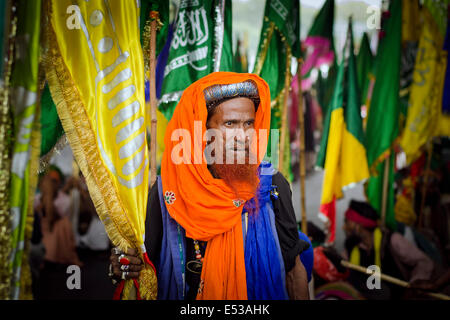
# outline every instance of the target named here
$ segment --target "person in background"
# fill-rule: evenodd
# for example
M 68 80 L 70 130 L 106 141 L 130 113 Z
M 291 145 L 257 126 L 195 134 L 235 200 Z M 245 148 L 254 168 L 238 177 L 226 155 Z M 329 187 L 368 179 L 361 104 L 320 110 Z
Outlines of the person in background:
M 76 230 L 77 246 L 83 249 L 91 250 L 96 252 L 109 250 L 111 244 L 103 224 L 97 215 L 95 207 L 89 194 L 84 176 L 81 173 L 79 178 L 71 177 L 66 184 L 63 191 L 68 194 L 74 191 L 78 192 L 79 196 L 76 200 L 80 203 L 75 207 L 79 210 L 73 214 L 78 215 L 78 218 L 73 220 L 78 221 Z
M 431 279 L 434 269 L 434 263 L 428 256 L 398 232 L 394 232 L 387 230 L 383 230 L 378 227 L 378 215 L 374 208 L 368 203 L 352 200 L 345 214 L 344 230 L 346 235 L 345 246 L 349 261 L 354 264 L 366 267 L 373 265 L 380 267 L 381 273 L 395 277 L 405 281 L 412 282 L 419 280 L 427 281 Z M 366 286 L 367 275 L 351 271 L 349 282 L 355 283 L 355 287 L 372 298 L 401 298 L 404 294 L 404 290 L 400 287 L 381 282 L 382 286 L 381 290 L 369 290 Z
M 435 292 L 443 292 L 447 294 L 449 294 L 450 290 L 450 269 L 449 269 L 439 277 L 433 281 L 420 280 L 416 280 L 411 283 L 410 286 L 411 288 L 420 290 L 424 291 Z
M 35 210 L 39 218 L 43 244 L 45 249 L 44 262 L 52 264 L 72 265 L 73 264 L 81 266 L 82 264 L 77 254 L 76 249 L 75 237 L 72 229 L 72 225 L 69 219 L 70 197 L 60 190 L 63 182 L 63 176 L 60 170 L 55 166 L 51 166 L 44 176 L 42 176 L 39 185 L 40 194 L 35 198 Z

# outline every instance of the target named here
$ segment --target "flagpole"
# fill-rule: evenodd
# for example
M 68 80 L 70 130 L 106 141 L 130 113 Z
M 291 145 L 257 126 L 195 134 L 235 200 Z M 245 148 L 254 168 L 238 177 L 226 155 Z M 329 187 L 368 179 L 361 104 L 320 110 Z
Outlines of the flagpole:
M 150 14 L 151 23 L 150 24 L 150 28 L 149 67 L 149 71 L 150 75 L 149 79 L 150 93 L 150 111 L 151 115 L 150 142 L 150 184 L 152 187 L 156 180 L 156 158 L 157 136 L 157 117 L 156 110 L 157 106 L 156 93 L 155 77 L 156 65 L 156 39 L 157 21 L 159 14 L 157 11 L 151 11 Z
M 369 81 L 367 97 L 365 97 L 366 101 L 365 103 L 366 107 L 366 114 L 363 120 L 363 130 L 365 131 L 366 129 L 369 111 L 370 106 L 370 102 L 372 98 L 373 88 L 374 88 L 375 80 L 374 76 L 370 76 L 370 81 Z
M 287 174 L 289 172 L 284 172 L 284 162 L 285 158 L 284 156 L 286 144 L 286 137 L 288 129 L 288 125 L 287 124 L 288 120 L 287 118 L 289 90 L 290 88 L 290 53 L 288 52 L 287 56 L 285 81 L 284 90 L 285 90 L 284 95 L 282 118 L 281 129 L 280 145 L 279 160 L 279 169 L 283 174 Z
M 304 61 L 300 58 L 298 61 L 297 73 L 298 85 L 298 109 L 299 135 L 300 144 L 299 153 L 299 174 L 300 188 L 301 210 L 301 228 L 303 233 L 307 236 L 307 217 L 305 199 L 305 192 L 306 194 L 305 185 L 305 133 L 304 116 L 303 105 L 302 82 L 301 67 Z

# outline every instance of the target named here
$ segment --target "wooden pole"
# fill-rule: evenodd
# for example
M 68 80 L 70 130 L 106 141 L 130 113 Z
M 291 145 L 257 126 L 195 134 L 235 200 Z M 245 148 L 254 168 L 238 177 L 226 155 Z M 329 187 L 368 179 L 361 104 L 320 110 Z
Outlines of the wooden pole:
M 290 54 L 287 54 L 286 71 L 284 89 L 285 90 L 283 104 L 282 114 L 281 133 L 280 141 L 279 156 L 279 169 L 284 175 L 288 173 L 283 171 L 284 167 L 284 162 L 285 158 L 284 156 L 286 144 L 286 140 L 288 132 L 288 119 L 287 115 L 288 111 L 288 101 L 291 77 L 290 76 Z
M 370 76 L 370 80 L 369 84 L 368 93 L 366 99 L 366 104 L 365 102 L 366 110 L 366 114 L 364 118 L 363 119 L 363 129 L 365 132 L 367 123 L 369 112 L 370 104 L 372 97 L 373 90 L 375 82 L 375 80 L 374 76 Z
M 410 284 L 408 282 L 380 273 L 380 279 L 405 288 L 410 288 Z M 370 275 L 374 274 L 373 273 L 372 271 L 364 267 L 357 265 L 355 265 L 347 261 L 341 259 L 341 263 L 343 266 L 356 271 Z M 444 294 L 438 293 L 424 292 L 431 297 L 438 299 L 445 300 L 450 300 L 450 297 Z
M 156 93 L 155 79 L 156 65 L 156 41 L 157 21 L 159 13 L 155 11 L 151 11 L 150 14 L 151 21 L 150 28 L 150 47 L 149 54 L 150 52 L 149 66 L 150 78 L 149 76 L 150 94 L 150 103 L 151 123 L 150 134 L 151 138 L 150 147 L 150 173 L 151 175 L 150 184 L 152 187 L 156 180 L 156 159 L 157 137 L 157 117 L 156 110 L 157 106 Z
M 385 162 L 383 180 L 382 193 L 381 214 L 381 222 L 383 227 L 385 227 L 386 214 L 387 206 L 388 188 L 389 180 L 388 182 L 389 175 L 390 159 L 391 155 L 390 155 L 386 158 Z
M 303 105 L 302 82 L 301 68 L 303 61 L 300 57 L 298 60 L 297 74 L 298 84 L 298 109 L 299 135 L 300 146 L 299 151 L 299 173 L 300 189 L 301 211 L 301 228 L 303 233 L 307 236 L 307 218 L 305 196 L 306 192 L 305 187 L 305 178 L 306 174 L 305 163 L 305 133 L 304 116 Z
M 432 154 L 433 148 L 433 144 L 431 140 L 429 143 L 428 141 L 427 152 L 428 150 L 426 167 L 424 173 L 424 177 L 422 189 L 421 207 L 420 208 L 418 224 L 418 228 L 422 228 L 423 226 L 424 214 L 425 205 L 427 190 L 428 181 L 431 163 Z

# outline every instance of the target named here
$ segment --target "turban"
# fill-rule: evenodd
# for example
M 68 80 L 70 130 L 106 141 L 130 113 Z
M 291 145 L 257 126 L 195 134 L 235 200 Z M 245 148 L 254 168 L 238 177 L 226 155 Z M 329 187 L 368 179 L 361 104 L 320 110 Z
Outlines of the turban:
M 257 86 L 255 82 L 251 80 L 247 80 L 239 83 L 225 84 L 219 84 L 213 85 L 205 89 L 204 92 L 205 100 L 208 113 L 220 104 L 226 101 L 234 98 L 243 97 L 248 98 L 253 101 L 256 111 L 258 107 L 260 102 L 259 94 Z
M 377 223 L 378 215 L 376 211 L 369 203 L 352 200 L 350 203 L 349 207 L 345 214 L 346 219 L 354 222 L 359 224 L 365 228 L 372 229 L 377 227 Z

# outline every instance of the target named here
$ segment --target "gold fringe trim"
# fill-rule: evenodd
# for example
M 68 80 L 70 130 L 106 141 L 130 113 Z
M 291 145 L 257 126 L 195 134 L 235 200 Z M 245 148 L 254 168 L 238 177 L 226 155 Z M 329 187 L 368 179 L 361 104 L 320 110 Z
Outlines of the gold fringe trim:
M 136 291 L 134 286 L 134 282 L 131 280 L 127 280 L 125 283 L 122 294 L 122 300 L 136 300 L 137 298 Z
M 30 244 L 33 230 L 34 216 L 34 198 L 38 181 L 38 168 L 41 140 L 39 112 L 40 114 L 40 106 L 36 105 L 35 117 L 32 130 L 30 144 L 30 153 L 28 197 L 27 213 L 26 216 L 24 238 L 24 249 L 22 257 L 20 281 L 19 300 L 33 300 L 32 287 L 32 281 L 29 261 L 30 249 Z
M 141 299 L 146 300 L 156 300 L 157 298 L 157 278 L 152 267 L 147 264 L 146 263 L 144 269 L 140 272 L 139 283 L 140 288 L 139 289 Z
M 12 124 L 11 107 L 9 101 L 9 91 L 12 66 L 17 26 L 17 20 L 16 9 L 13 2 L 12 6 L 7 6 L 6 10 L 9 11 L 10 19 L 3 22 L 6 27 L 5 30 L 10 31 L 4 39 L 8 39 L 5 46 L 6 52 L 5 56 L 7 57 L 6 61 L 0 61 L 4 66 L 4 71 L 3 86 L 0 86 L 0 182 L 0 299 L 5 300 L 10 300 L 11 280 L 12 269 L 10 263 L 10 256 L 12 248 L 11 237 L 11 226 L 10 221 L 11 217 L 10 206 L 10 180 L 12 136 Z
M 60 53 L 55 33 L 50 21 L 46 31 L 48 51 L 45 60 L 46 73 L 51 94 L 56 106 L 58 114 L 77 163 L 86 179 L 89 192 L 99 216 L 112 243 L 125 253 L 128 248 L 135 248 L 142 254 L 130 222 L 108 172 L 104 166 L 99 153 L 96 139 L 84 106 L 74 82 Z M 150 277 L 140 277 L 142 291 L 152 291 L 156 297 L 156 287 L 152 285 L 156 280 L 156 276 L 153 271 Z M 52 12 L 49 5 L 47 15 L 51 19 Z M 153 282 L 148 278 L 155 278 Z
M 50 151 L 41 157 L 39 163 L 38 173 L 40 173 L 45 172 L 50 164 L 50 162 L 55 153 L 59 154 L 66 146 L 68 143 L 67 138 L 65 132 L 58 140 Z
M 30 249 L 30 243 L 33 231 L 34 215 L 34 198 L 38 182 L 38 177 L 39 159 L 41 144 L 41 139 L 40 106 L 41 90 L 39 84 L 37 88 L 38 94 L 35 110 L 35 114 L 30 141 L 30 154 L 29 177 L 29 185 L 28 198 L 27 213 L 25 225 L 24 242 L 24 251 L 22 257 L 22 267 L 21 269 L 19 299 L 22 300 L 33 300 L 32 287 L 32 279 L 29 261 Z M 41 63 L 39 63 L 38 80 L 38 84 L 45 75 Z
M 272 21 L 271 23 L 270 21 L 269 26 L 267 29 L 263 34 L 264 39 L 263 41 L 262 48 L 263 48 L 260 52 L 260 53 L 256 58 L 257 63 L 256 64 L 253 73 L 260 75 L 262 68 L 266 58 L 269 45 L 275 29 L 275 25 Z M 264 17 L 265 21 L 268 21 L 268 17 Z
M 282 108 L 281 129 L 281 143 L 283 152 L 282 157 L 282 161 L 280 165 L 280 170 L 286 179 L 290 181 L 291 156 L 290 147 L 290 139 L 288 121 L 288 101 L 292 78 L 291 80 L 291 49 L 287 42 L 283 41 L 286 47 L 286 60 L 285 79 L 285 83 Z
M 154 288 L 157 288 L 157 279 L 152 268 L 148 265 L 146 263 L 144 268 L 141 272 L 138 280 L 139 288 L 139 295 L 142 300 L 157 300 L 157 290 L 154 290 Z M 134 282 L 131 280 L 126 280 L 122 294 L 122 300 L 135 300 L 138 298 L 137 293 Z

